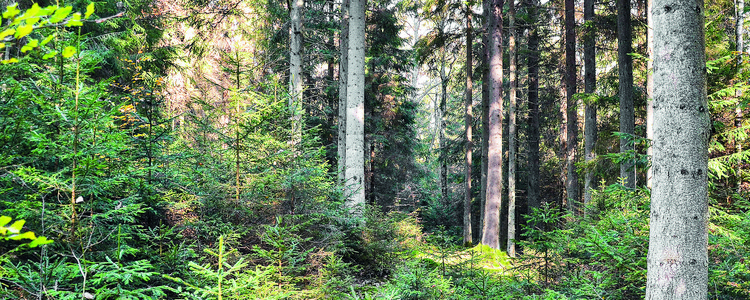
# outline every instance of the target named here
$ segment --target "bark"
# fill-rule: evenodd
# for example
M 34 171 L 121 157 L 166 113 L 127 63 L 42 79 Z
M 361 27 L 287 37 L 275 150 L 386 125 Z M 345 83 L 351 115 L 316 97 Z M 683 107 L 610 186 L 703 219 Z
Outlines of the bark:
M 528 73 L 528 97 L 529 121 L 528 146 L 529 150 L 528 157 L 528 177 L 527 200 L 529 208 L 541 208 L 539 188 L 540 189 L 539 156 L 540 118 L 538 90 L 539 81 L 538 77 L 539 61 L 539 54 L 538 50 L 539 38 L 538 28 L 536 22 L 538 13 L 537 8 L 538 4 L 537 0 L 527 0 L 526 2 L 529 7 L 529 12 L 532 22 L 532 26 L 530 30 L 528 43 L 529 55 L 527 63 Z
M 632 33 L 631 29 L 630 0 L 617 0 L 618 53 L 619 83 L 620 119 L 620 132 L 632 135 L 634 132 L 635 121 L 634 110 L 633 85 L 632 58 L 628 53 L 632 53 Z M 636 184 L 635 169 L 633 162 L 629 160 L 621 163 L 620 168 L 620 177 L 625 178 L 625 187 L 634 188 Z M 620 153 L 625 153 L 634 149 L 633 145 L 625 138 L 620 138 Z
M 515 201 L 516 173 L 516 100 L 517 78 L 516 70 L 517 64 L 516 43 L 515 14 L 515 9 L 514 0 L 508 1 L 509 11 L 509 55 L 510 59 L 509 72 L 510 87 L 509 92 L 509 110 L 508 115 L 509 119 L 508 156 L 508 188 L 509 192 L 508 205 L 507 252 L 508 256 L 515 257 L 515 212 L 516 205 Z
M 441 51 L 441 64 L 439 73 L 441 84 L 441 91 L 438 109 L 437 108 L 438 126 L 439 164 L 439 180 L 441 195 L 444 204 L 449 202 L 448 188 L 448 184 L 447 180 L 448 174 L 446 148 L 447 148 L 446 143 L 445 131 L 447 126 L 446 114 L 447 94 L 447 90 L 449 78 L 446 73 L 446 53 L 444 47 Z M 442 27 L 441 25 L 441 36 L 442 34 Z
M 742 62 L 744 55 L 745 48 L 744 47 L 744 0 L 737 0 L 736 27 L 736 51 L 741 54 L 738 57 L 738 68 L 742 68 Z M 735 109 L 735 127 L 738 128 L 742 126 L 742 121 L 743 115 L 740 103 L 739 101 Z M 736 172 L 737 174 L 737 193 L 740 193 L 742 189 L 742 164 L 738 164 Z M 736 142 L 737 153 L 742 153 L 742 143 L 738 139 Z
M 303 23 L 301 15 L 301 11 L 304 7 L 304 0 L 291 0 L 290 17 L 290 65 L 289 92 L 290 96 L 289 101 L 289 107 L 291 115 L 292 127 L 292 144 L 296 146 L 301 143 L 302 135 L 302 116 L 303 80 L 302 59 L 303 51 L 302 47 L 303 43 L 302 27 Z
M 576 214 L 579 198 L 578 175 L 575 164 L 577 159 L 578 133 L 578 121 L 577 104 L 574 96 L 577 91 L 577 75 L 575 46 L 576 42 L 575 27 L 575 9 L 574 0 L 566 0 L 565 4 L 566 66 L 567 135 L 566 164 L 567 173 L 566 180 L 566 189 L 568 205 L 568 210 Z
M 341 9 L 341 20 L 340 53 L 339 84 L 339 108 L 338 112 L 339 116 L 338 125 L 338 175 L 339 185 L 345 187 L 346 145 L 346 137 L 347 89 L 348 57 L 349 14 L 349 0 L 342 0 Z
M 484 33 L 483 38 L 484 51 L 483 54 L 483 67 L 482 94 L 482 115 L 481 119 L 482 125 L 481 163 L 480 202 L 480 208 L 479 231 L 478 235 L 480 239 L 483 235 L 483 229 L 487 189 L 487 181 L 489 137 L 489 97 L 490 93 L 489 88 L 489 35 Z M 489 31 L 489 15 L 491 0 L 483 0 L 483 8 L 485 20 L 484 27 L 485 33 Z
M 502 99 L 502 19 L 503 0 L 492 0 L 489 13 L 489 46 L 490 50 L 489 63 L 489 128 L 487 194 L 485 206 L 482 243 L 494 249 L 500 249 L 499 236 L 499 228 L 500 210 L 502 202 L 502 187 L 503 183 L 502 168 L 502 118 L 503 114 Z
M 708 216 L 708 195 L 707 186 L 708 144 L 710 133 L 710 119 L 706 91 L 706 79 L 703 1 L 654 0 L 653 14 L 654 36 L 654 122 L 655 131 L 653 164 L 654 172 L 651 207 L 646 299 L 706 299 L 708 280 L 707 232 Z
M 587 24 L 586 30 L 587 30 L 584 40 L 584 55 L 585 69 L 584 73 L 585 87 L 585 93 L 592 94 L 596 92 L 596 65 L 595 38 L 596 32 L 593 24 L 595 15 L 594 6 L 594 0 L 584 0 L 584 19 Z M 596 103 L 587 102 L 585 108 L 585 130 L 584 134 L 585 138 L 585 159 L 588 164 L 597 158 L 594 149 L 597 138 L 597 110 Z M 588 169 L 585 176 L 584 193 L 584 201 L 585 213 L 589 212 L 588 207 L 591 203 L 591 191 L 595 186 L 594 173 L 594 169 Z
M 467 57 L 466 68 L 466 84 L 465 107 L 465 133 L 466 137 L 465 172 L 465 192 L 463 222 L 464 228 L 463 232 L 464 238 L 464 245 L 470 245 L 473 243 L 472 238 L 471 218 L 472 204 L 472 151 L 473 146 L 472 139 L 472 127 L 473 117 L 472 106 L 473 92 L 472 71 L 473 63 L 472 59 L 473 55 L 472 45 L 473 41 L 472 30 L 472 13 L 471 6 L 467 4 L 466 9 L 466 53 Z
M 647 7 L 647 54 L 649 58 L 647 62 L 647 81 L 646 85 L 647 101 L 646 114 L 647 112 L 646 121 L 646 131 L 647 139 L 653 141 L 654 137 L 653 122 L 653 58 L 654 60 L 653 51 L 653 33 L 652 10 L 652 0 L 648 0 Z M 652 188 L 653 171 L 653 167 L 649 167 L 647 172 L 646 185 L 648 188 Z M 653 147 L 647 147 L 647 156 L 649 157 L 649 161 L 653 162 Z
M 347 194 L 349 198 L 347 202 L 348 206 L 354 208 L 361 208 L 365 203 L 364 170 L 364 90 L 365 78 L 364 74 L 365 48 L 365 18 L 366 0 L 351 0 L 349 8 L 349 31 L 347 53 L 347 91 L 346 153 L 346 173 Z

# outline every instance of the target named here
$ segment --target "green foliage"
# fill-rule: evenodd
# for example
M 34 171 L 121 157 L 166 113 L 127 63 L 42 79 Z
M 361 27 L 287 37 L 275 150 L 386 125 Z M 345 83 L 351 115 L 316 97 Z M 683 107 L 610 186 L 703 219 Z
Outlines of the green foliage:
M 25 220 L 18 220 L 7 226 L 12 221 L 12 217 L 0 216 L 0 240 L 9 241 L 9 240 L 16 241 L 21 241 L 28 240 L 16 248 L 27 245 L 31 248 L 37 247 L 37 246 L 51 243 L 54 241 L 46 239 L 46 237 L 42 236 L 37 237 L 34 232 L 30 231 L 22 232 Z

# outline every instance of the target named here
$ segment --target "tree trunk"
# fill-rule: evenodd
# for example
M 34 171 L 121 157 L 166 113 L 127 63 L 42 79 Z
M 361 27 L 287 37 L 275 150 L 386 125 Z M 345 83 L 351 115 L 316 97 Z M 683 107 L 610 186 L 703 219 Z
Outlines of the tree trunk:
M 483 235 L 483 229 L 487 191 L 488 159 L 489 137 L 489 97 L 490 93 L 489 88 L 489 33 L 489 15 L 491 0 L 483 0 L 483 7 L 485 21 L 484 25 L 485 33 L 483 37 L 483 43 L 484 47 L 483 58 L 482 103 L 482 115 L 481 120 L 482 124 L 481 165 L 480 209 L 479 230 L 478 236 L 480 240 Z
M 736 51 L 741 54 L 738 56 L 738 68 L 742 68 L 742 62 L 745 50 L 744 45 L 744 0 L 737 0 L 736 9 L 737 9 L 736 22 Z M 739 100 L 735 110 L 735 127 L 739 129 L 742 125 L 742 119 L 743 117 L 742 110 Z M 742 189 L 742 165 L 741 163 L 737 165 L 737 193 L 740 193 Z M 737 139 L 735 140 L 737 153 L 742 153 L 742 142 Z M 737 97 L 741 96 L 739 93 Z
M 301 143 L 302 135 L 302 118 L 303 78 L 302 59 L 303 52 L 302 48 L 303 42 L 302 28 L 303 22 L 301 15 L 301 11 L 304 7 L 304 0 L 292 0 L 290 11 L 290 67 L 289 90 L 290 97 L 288 105 L 290 109 L 292 126 L 292 145 L 297 146 Z
M 528 74 L 528 107 L 529 111 L 528 154 L 528 177 L 527 200 L 529 208 L 541 208 L 540 193 L 539 152 L 540 126 L 540 113 L 539 108 L 538 85 L 539 53 L 538 49 L 539 39 L 538 26 L 536 23 L 538 16 L 537 8 L 538 4 L 537 0 L 527 0 L 532 26 L 529 33 L 528 46 L 529 57 L 527 62 Z
M 364 90 L 365 78 L 364 74 L 365 50 L 365 18 L 366 0 L 351 0 L 349 8 L 349 27 L 347 63 L 347 95 L 346 100 L 347 104 L 346 141 L 346 181 L 349 198 L 347 202 L 348 206 L 356 209 L 361 208 L 365 203 L 364 170 Z
M 647 139 L 653 141 L 654 137 L 653 122 L 653 61 L 654 57 L 653 52 L 653 31 L 652 8 L 652 0 L 647 0 L 647 54 L 649 58 L 647 62 L 647 81 L 646 85 L 647 101 L 646 114 L 647 112 L 646 121 L 646 131 Z M 653 172 L 653 166 L 647 170 L 646 187 L 651 188 L 652 186 Z M 647 147 L 647 156 L 649 157 L 649 161 L 653 162 L 653 147 Z
M 710 133 L 710 119 L 706 91 L 705 45 L 703 8 L 703 0 L 677 2 L 669 0 L 654 0 L 653 12 L 654 36 L 654 156 L 653 160 L 654 174 L 652 191 L 646 299 L 706 299 L 708 280 L 707 232 L 708 216 L 708 195 L 707 186 L 708 144 Z
M 447 148 L 446 143 L 445 131 L 447 126 L 446 115 L 447 93 L 447 88 L 449 79 L 446 73 L 446 51 L 443 47 L 441 50 L 441 64 L 439 72 L 441 89 L 439 104 L 437 111 L 437 117 L 439 118 L 438 129 L 439 161 L 439 181 L 441 197 L 443 203 L 449 203 L 448 187 L 448 183 L 447 179 L 448 175 L 446 148 Z
M 574 96 L 577 91 L 577 75 L 575 46 L 576 42 L 575 27 L 575 9 L 574 0 L 566 0 L 565 4 L 566 66 L 566 91 L 567 113 L 567 138 L 566 161 L 567 176 L 566 177 L 566 189 L 568 205 L 568 210 L 576 214 L 579 198 L 578 175 L 575 164 L 577 159 L 578 133 L 577 103 Z
M 509 55 L 510 59 L 509 72 L 510 87 L 509 92 L 509 99 L 508 124 L 509 128 L 508 147 L 508 191 L 509 195 L 508 202 L 507 255 L 511 257 L 515 257 L 515 212 L 515 208 L 516 167 L 516 99 L 517 77 L 516 70 L 517 65 L 516 44 L 515 13 L 515 9 L 514 0 L 508 1 L 509 11 Z
M 595 40 L 596 32 L 593 24 L 595 15 L 594 4 L 594 0 L 584 0 L 584 19 L 586 23 L 591 23 L 586 25 L 586 32 L 584 40 L 584 55 L 585 69 L 584 73 L 585 87 L 585 93 L 592 94 L 596 92 L 596 63 Z M 587 163 L 596 159 L 596 154 L 594 149 L 597 138 L 597 110 L 596 103 L 586 102 L 585 111 L 585 159 Z M 585 213 L 588 213 L 588 207 L 591 203 L 591 191 L 594 187 L 596 183 L 594 179 L 594 169 L 589 169 L 586 174 L 585 178 L 584 207 L 586 207 Z
M 472 13 L 471 6 L 467 4 L 466 7 L 466 53 L 467 57 L 466 68 L 466 84 L 465 107 L 465 131 L 466 139 L 465 170 L 465 192 L 464 205 L 463 222 L 464 228 L 463 232 L 464 238 L 463 243 L 467 246 L 472 245 L 472 230 L 471 226 L 472 196 L 472 130 L 473 114 L 472 110 L 473 100 L 473 84 L 472 80 L 473 54 L 472 45 L 473 41 L 472 30 Z
M 502 169 L 503 154 L 502 149 L 502 119 L 503 115 L 502 100 L 502 26 L 502 16 L 503 0 L 492 0 L 489 13 L 489 45 L 490 50 L 489 63 L 489 127 L 487 197 L 485 205 L 485 215 L 484 219 L 482 243 L 494 249 L 500 249 L 499 236 L 499 229 L 500 209 L 502 205 L 502 186 L 503 182 Z
M 623 133 L 633 135 L 635 123 L 634 110 L 633 88 L 632 65 L 632 57 L 628 54 L 632 53 L 632 40 L 630 6 L 630 0 L 617 0 L 618 53 L 619 83 L 620 119 L 620 132 Z M 633 188 L 636 186 L 635 167 L 632 160 L 628 160 L 621 163 L 620 168 L 620 177 L 624 178 L 626 187 Z M 628 142 L 628 138 L 620 138 L 620 153 L 625 153 L 634 149 L 633 144 Z
M 345 187 L 346 179 L 345 173 L 346 159 L 346 138 L 347 92 L 348 54 L 349 17 L 349 0 L 342 0 L 341 9 L 341 27 L 340 46 L 339 44 L 341 59 L 340 57 L 339 80 L 339 108 L 338 112 L 339 116 L 338 125 L 338 178 L 340 187 Z

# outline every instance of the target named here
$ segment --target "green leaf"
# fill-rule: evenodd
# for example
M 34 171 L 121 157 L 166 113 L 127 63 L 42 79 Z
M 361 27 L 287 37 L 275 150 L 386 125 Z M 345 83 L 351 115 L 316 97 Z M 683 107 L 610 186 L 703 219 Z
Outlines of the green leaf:
M 90 17 L 94 12 L 95 8 L 95 4 L 92 2 L 87 6 L 86 11 L 84 17 L 84 19 L 86 19 Z
M 68 17 L 72 10 L 72 6 L 65 6 L 67 7 L 57 9 L 50 19 L 49 20 L 50 23 L 57 23 Z
M 4 216 L 0 216 L 0 227 L 3 227 L 9 223 L 12 219 L 11 217 Z
M 49 240 L 45 237 L 44 236 L 40 236 L 29 243 L 29 247 L 33 248 L 38 246 L 40 245 L 49 244 L 53 242 L 53 240 Z
M 31 240 L 35 240 L 36 238 L 34 232 L 28 231 L 26 232 L 14 235 L 10 237 L 11 240 L 15 240 L 17 241 L 26 239 Z
M 12 233 L 17 234 L 21 231 L 24 224 L 25 224 L 25 220 L 16 220 L 9 228 L 8 226 L 8 230 Z
M 12 35 L 17 31 L 13 28 L 10 28 L 5 30 L 1 33 L 0 34 L 0 40 L 6 39 L 4 38 L 10 35 Z
M 50 42 L 56 35 L 56 33 L 53 34 L 45 38 L 40 44 L 40 46 L 43 46 Z
M 11 59 L 5 60 L 0 61 L 0 63 L 5 64 L 15 63 L 18 62 L 18 59 L 14 58 L 9 58 Z
M 80 13 L 76 13 L 72 15 L 65 26 L 67 27 L 82 26 L 83 24 L 81 21 L 81 15 Z
M 18 4 L 16 3 L 13 4 L 6 7 L 6 11 L 3 14 L 3 18 L 8 19 L 12 18 L 18 14 L 19 12 L 20 14 L 20 10 L 17 9 Z
M 29 24 L 24 24 L 26 25 L 19 26 L 18 29 L 15 34 L 15 38 L 18 39 L 19 39 L 27 35 L 32 32 L 33 28 L 33 25 Z
M 27 9 L 26 12 L 19 18 L 25 19 L 29 18 L 38 17 L 40 16 L 41 7 L 36 3 L 34 3 L 31 8 Z
M 53 51 L 51 52 L 50 52 L 46 54 L 41 58 L 45 60 L 46 60 L 53 57 L 59 53 L 57 51 Z
M 77 51 L 78 50 L 74 47 L 72 46 L 68 46 L 63 50 L 62 55 L 65 58 L 69 58 L 73 56 Z
M 25 53 L 35 48 L 39 45 L 39 41 L 36 39 L 30 39 L 28 43 L 21 48 L 21 52 L 24 53 Z

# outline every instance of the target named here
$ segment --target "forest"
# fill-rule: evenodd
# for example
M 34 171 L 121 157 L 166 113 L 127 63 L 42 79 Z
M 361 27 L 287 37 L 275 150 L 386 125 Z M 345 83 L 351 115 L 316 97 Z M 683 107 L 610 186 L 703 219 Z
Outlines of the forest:
M 750 78 L 749 7 L 739 0 L 221 0 L 0 0 L 0 299 L 750 299 Z

